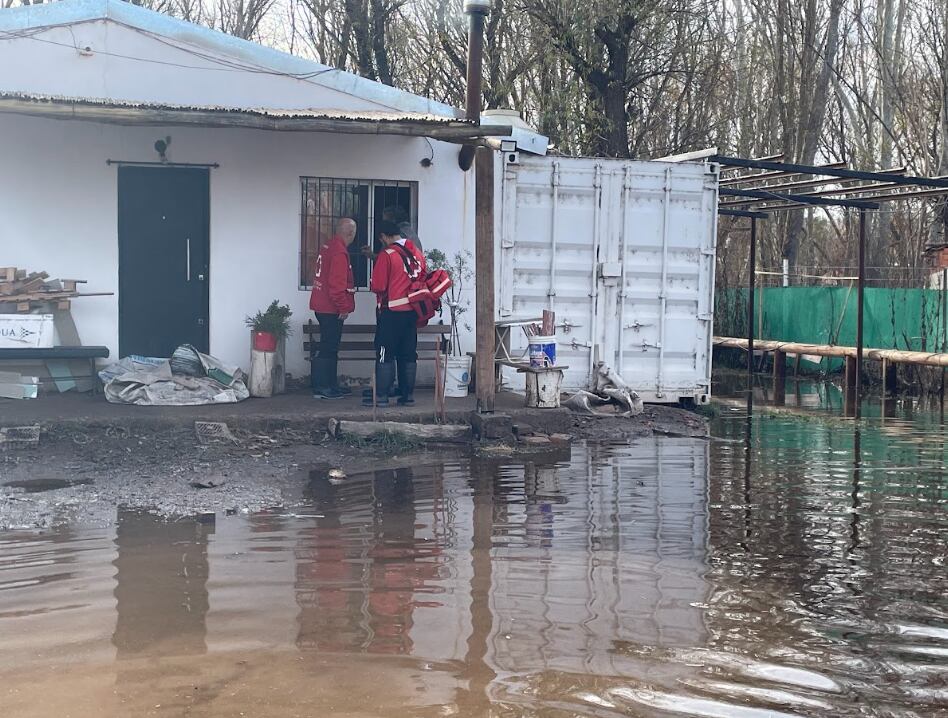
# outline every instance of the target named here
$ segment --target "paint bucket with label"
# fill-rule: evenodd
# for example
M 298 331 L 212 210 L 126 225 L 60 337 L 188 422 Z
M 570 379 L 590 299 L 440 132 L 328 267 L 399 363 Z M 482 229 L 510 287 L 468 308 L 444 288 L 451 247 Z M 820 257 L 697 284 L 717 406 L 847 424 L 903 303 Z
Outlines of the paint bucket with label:
M 445 356 L 443 359 L 444 397 L 459 398 L 468 396 L 471 377 L 471 366 L 472 358 L 468 356 Z
M 529 354 L 530 366 L 536 368 L 546 368 L 555 366 L 556 362 L 556 341 L 555 336 L 535 336 L 529 338 Z

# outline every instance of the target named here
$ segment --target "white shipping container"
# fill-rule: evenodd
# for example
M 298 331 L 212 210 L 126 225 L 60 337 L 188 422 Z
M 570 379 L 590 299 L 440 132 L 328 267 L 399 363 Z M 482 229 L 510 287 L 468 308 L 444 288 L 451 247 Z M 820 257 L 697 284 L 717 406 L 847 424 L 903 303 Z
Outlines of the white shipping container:
M 495 219 L 498 322 L 539 317 L 546 308 L 556 312 L 557 364 L 565 365 L 564 390 L 588 388 L 597 361 L 611 366 L 646 402 L 708 401 L 710 389 L 718 166 L 710 163 L 671 163 L 590 158 L 544 157 L 509 152 L 497 154 L 496 191 L 501 194 Z M 526 352 L 527 338 L 517 327 L 510 332 L 512 351 Z M 505 378 L 517 389 L 517 375 L 505 372 Z
M 54 343 L 54 318 L 52 314 L 0 314 L 0 348 L 52 348 Z

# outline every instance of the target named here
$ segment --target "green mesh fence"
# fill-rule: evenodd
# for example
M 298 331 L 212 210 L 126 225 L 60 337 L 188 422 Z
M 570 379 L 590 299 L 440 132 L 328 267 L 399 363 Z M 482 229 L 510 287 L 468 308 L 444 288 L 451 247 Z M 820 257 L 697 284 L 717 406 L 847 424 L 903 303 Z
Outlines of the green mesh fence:
M 856 336 L 857 292 L 855 287 L 769 287 L 756 290 L 755 333 L 756 338 L 819 344 L 854 346 Z M 946 325 L 948 294 L 939 290 L 867 288 L 865 292 L 864 327 L 866 347 L 941 352 L 948 350 L 948 329 Z M 747 288 L 719 291 L 715 301 L 715 335 L 746 337 L 746 302 Z M 829 372 L 840 370 L 842 359 L 814 357 L 801 361 L 801 369 Z

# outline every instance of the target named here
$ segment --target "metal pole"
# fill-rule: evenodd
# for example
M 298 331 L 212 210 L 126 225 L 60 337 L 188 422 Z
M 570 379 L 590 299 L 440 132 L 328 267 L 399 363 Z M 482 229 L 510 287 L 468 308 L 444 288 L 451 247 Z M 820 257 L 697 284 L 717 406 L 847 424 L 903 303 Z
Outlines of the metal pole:
M 481 112 L 481 98 L 483 79 L 482 74 L 485 20 L 491 8 L 491 0 L 464 0 L 464 12 L 469 16 L 468 48 L 466 83 L 466 99 L 465 118 L 475 124 L 479 124 Z M 464 171 L 470 170 L 475 158 L 476 146 L 472 144 L 462 146 L 458 159 L 459 167 Z
M 861 209 L 859 215 L 858 279 L 857 288 L 857 313 L 855 391 L 855 418 L 859 419 L 861 415 L 862 381 L 864 334 L 864 305 L 865 271 L 866 225 L 866 211 Z
M 756 218 L 751 218 L 751 226 L 749 256 L 749 275 L 747 317 L 748 346 L 747 365 L 748 410 L 752 409 L 754 342 L 755 334 L 754 330 L 755 312 L 756 266 L 757 222 Z

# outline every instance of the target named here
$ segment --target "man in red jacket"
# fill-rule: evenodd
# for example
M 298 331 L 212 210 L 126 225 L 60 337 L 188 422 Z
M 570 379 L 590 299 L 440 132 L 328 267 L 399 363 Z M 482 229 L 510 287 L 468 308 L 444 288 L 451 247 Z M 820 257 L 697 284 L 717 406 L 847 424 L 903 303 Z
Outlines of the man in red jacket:
M 424 256 L 409 240 L 402 237 L 398 225 L 390 221 L 382 221 L 379 226 L 380 238 L 384 247 L 377 257 L 369 286 L 378 298 L 376 385 L 377 406 L 388 406 L 397 366 L 400 397 L 397 403 L 407 406 L 414 405 L 414 391 L 417 367 L 417 315 L 407 298 L 413 280 L 425 275 L 426 269 Z
M 320 326 L 319 351 L 311 353 L 311 386 L 314 397 L 333 399 L 349 394 L 351 390 L 339 387 L 337 374 L 338 352 L 344 321 L 354 310 L 354 281 L 348 248 L 356 237 L 357 223 L 351 217 L 337 220 L 334 237 L 321 248 L 315 267 L 310 303 L 310 307 L 315 313 Z

